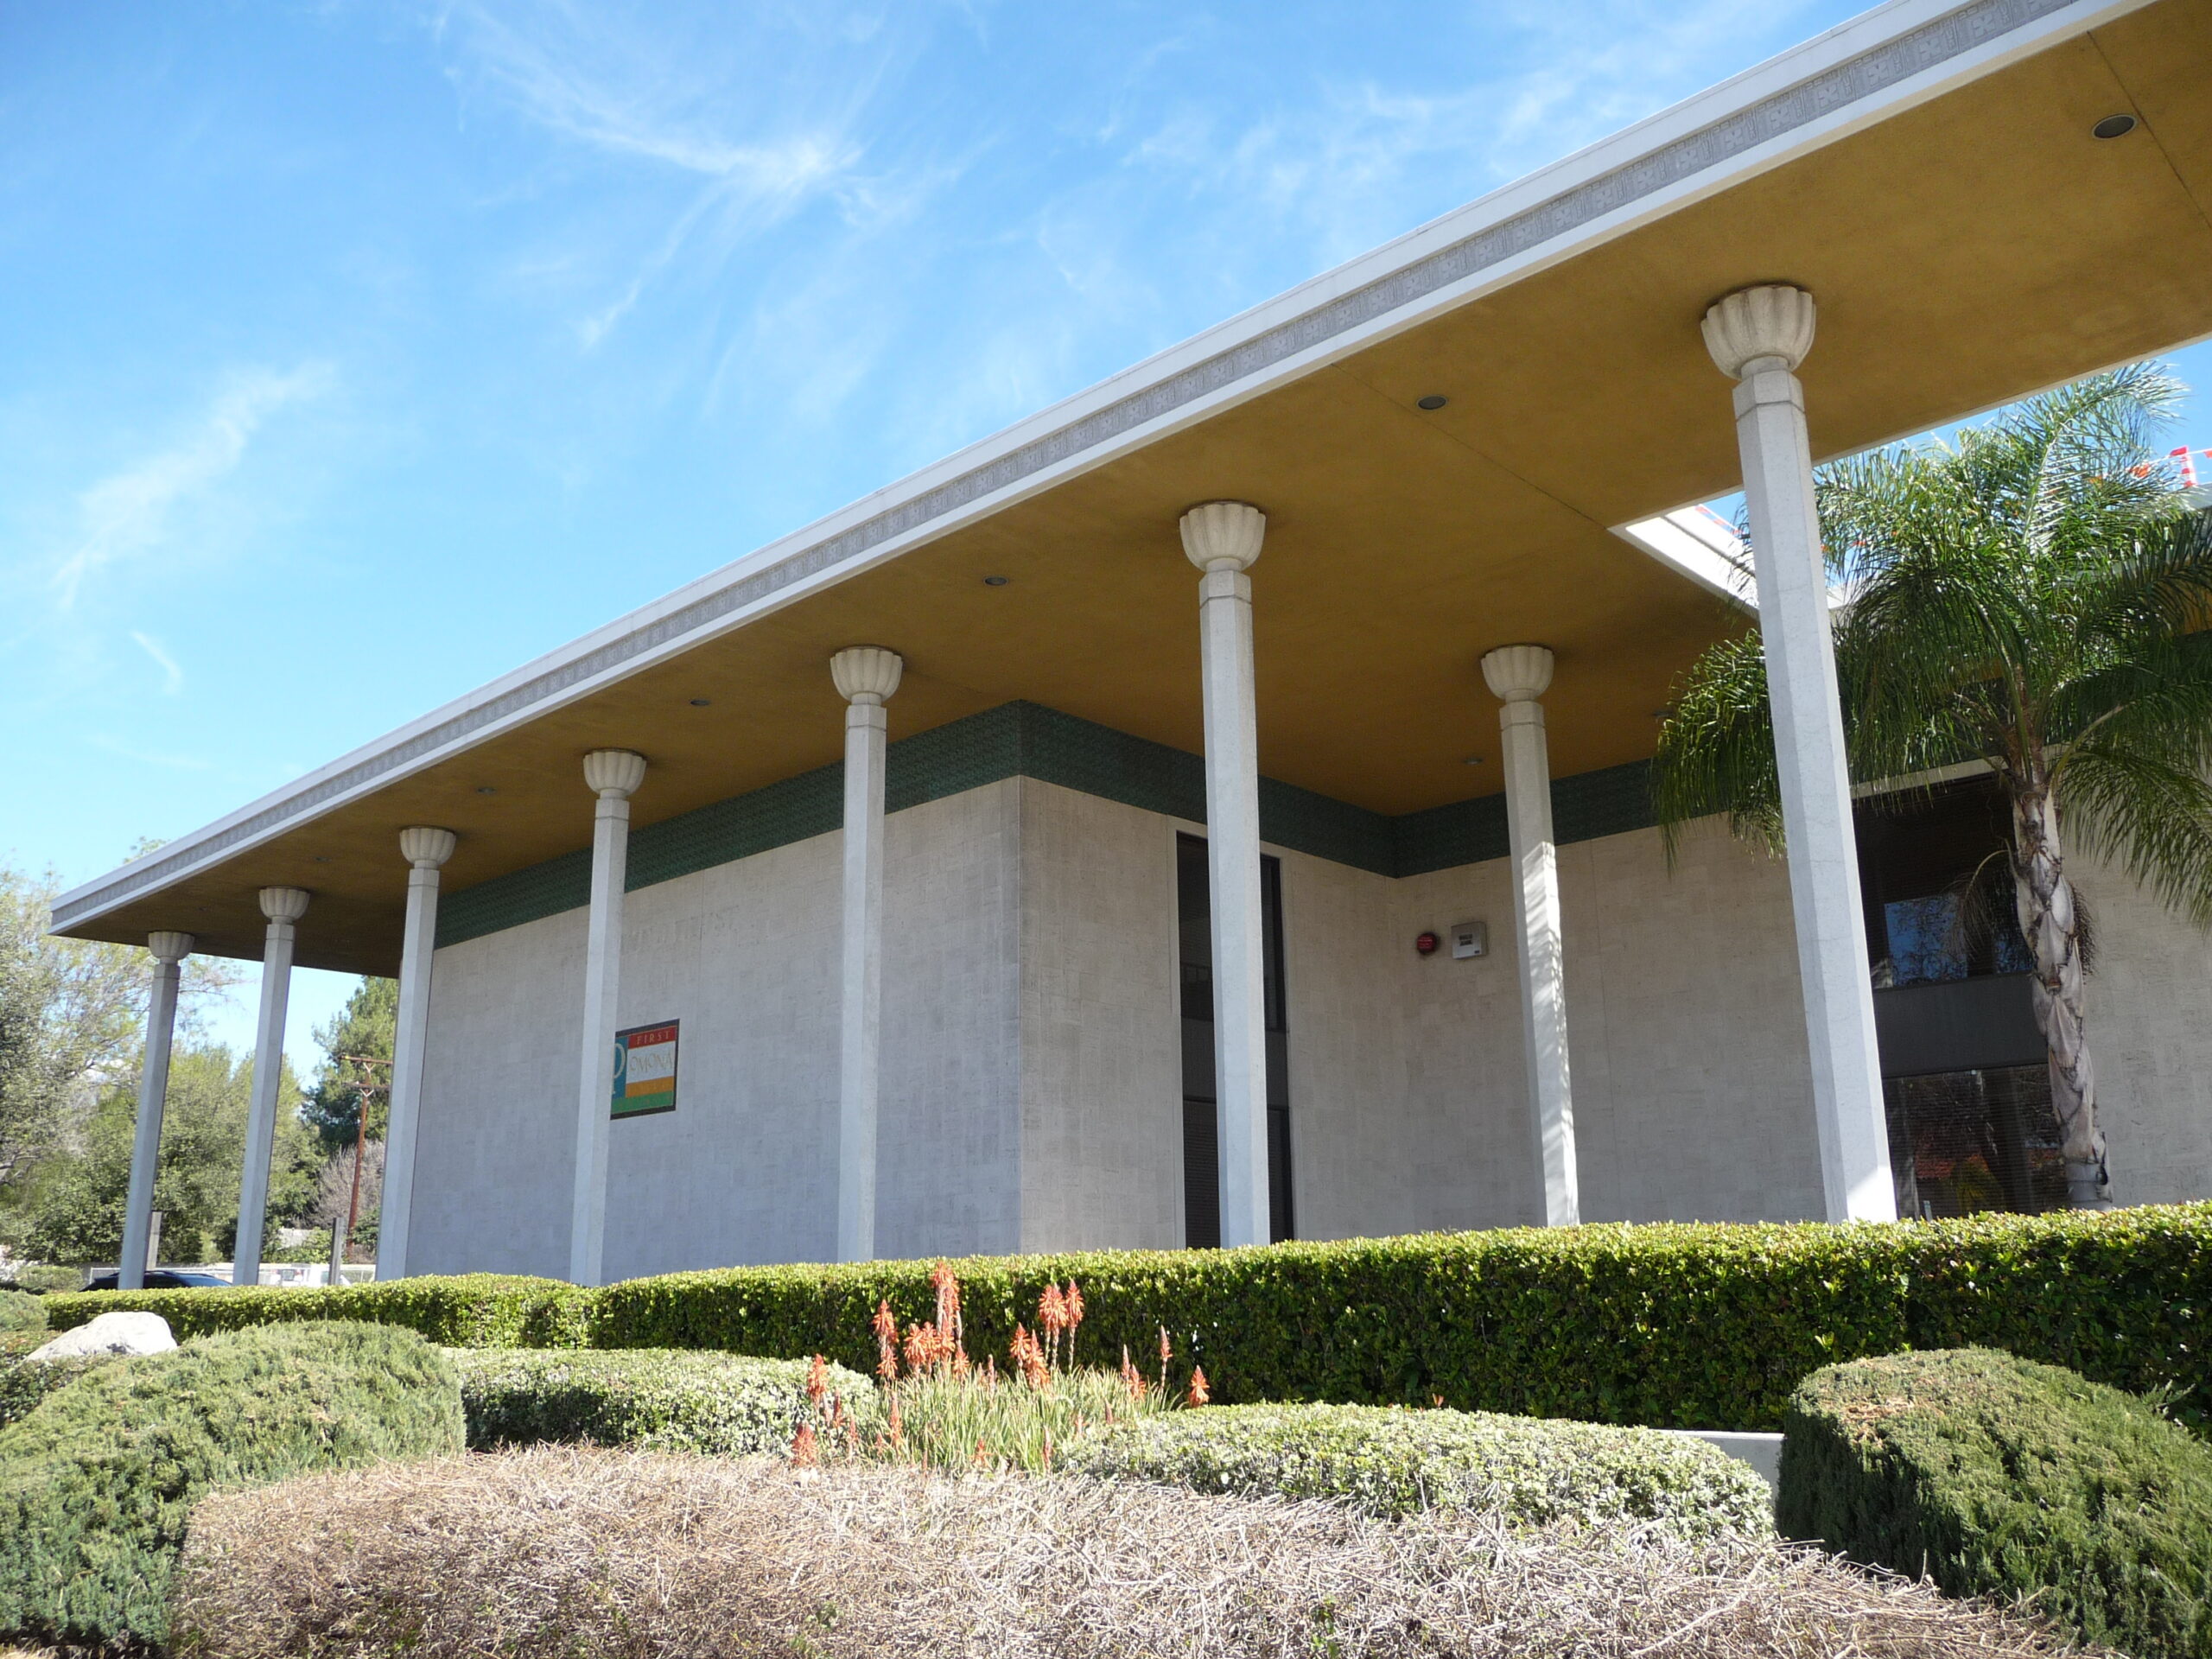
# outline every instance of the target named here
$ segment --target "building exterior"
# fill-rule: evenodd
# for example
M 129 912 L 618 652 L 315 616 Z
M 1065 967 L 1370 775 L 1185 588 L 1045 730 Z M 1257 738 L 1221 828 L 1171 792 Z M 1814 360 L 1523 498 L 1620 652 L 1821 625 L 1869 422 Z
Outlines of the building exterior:
M 175 959 L 194 949 L 265 959 L 263 1052 L 281 1042 L 289 961 L 401 977 L 381 1272 L 525 1270 L 589 1281 L 731 1262 L 1118 1245 L 1167 1247 L 1595 1219 L 1865 1217 L 2056 1201 L 2085 1172 L 2054 1166 L 2037 1128 L 2036 1036 L 2005 940 L 1953 949 L 1940 906 L 1991 830 L 1968 774 L 1912 819 L 1852 790 L 1842 763 L 1809 466 L 2212 331 L 2212 1 L 1897 0 L 766 548 L 61 900 L 58 931 L 154 944 L 156 997 L 140 1127 L 151 1179 Z M 2127 1203 L 2212 1195 L 2212 944 L 2122 878 L 2075 864 L 2103 930 L 2092 1009 L 2115 1194 Z M 1781 862 L 1702 825 L 1669 866 L 1643 779 L 1673 677 L 1753 604 L 1766 642 L 1791 851 Z M 1760 555 L 1747 586 L 1729 542 L 1684 507 L 1742 485 Z

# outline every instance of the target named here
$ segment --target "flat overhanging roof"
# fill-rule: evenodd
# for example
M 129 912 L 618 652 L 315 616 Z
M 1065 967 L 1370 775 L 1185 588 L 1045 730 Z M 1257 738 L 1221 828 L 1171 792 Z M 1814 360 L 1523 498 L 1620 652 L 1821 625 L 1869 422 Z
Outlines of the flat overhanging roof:
M 1646 759 L 1674 677 L 1741 614 L 1612 531 L 1738 484 L 1728 384 L 1707 358 L 1696 325 L 1714 297 L 1761 280 L 1797 283 L 1819 300 L 1819 339 L 1802 369 L 1815 454 L 1842 454 L 2212 333 L 2212 0 L 2057 4 L 2048 0 L 1896 1 L 1178 346 L 731 564 L 60 899 L 56 931 L 137 944 L 161 927 L 193 931 L 207 952 L 260 956 L 259 887 L 300 886 L 316 895 L 298 940 L 303 966 L 394 972 L 404 885 L 395 836 L 414 823 L 456 830 L 449 892 L 588 846 L 592 815 L 578 760 L 592 747 L 635 747 L 653 762 L 632 813 L 645 825 L 837 760 L 843 722 L 826 660 L 853 642 L 893 645 L 908 663 L 889 715 L 897 738 L 1021 698 L 1185 750 L 1201 748 L 1196 586 L 1175 526 L 1192 502 L 1230 496 L 1263 505 L 1269 531 L 1254 578 L 1262 770 L 1268 776 L 1378 811 L 1403 814 L 1496 788 L 1497 715 L 1475 664 L 1492 645 L 1541 639 L 1559 653 L 1546 709 L 1558 776 Z M 2098 141 L 2090 127 L 2119 111 L 2141 123 L 2126 138 Z

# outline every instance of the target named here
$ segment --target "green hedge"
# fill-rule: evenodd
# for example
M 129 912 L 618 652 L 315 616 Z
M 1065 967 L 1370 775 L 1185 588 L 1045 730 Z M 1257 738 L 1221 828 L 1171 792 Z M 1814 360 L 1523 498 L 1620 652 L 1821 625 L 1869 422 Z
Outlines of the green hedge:
M 474 1451 L 551 1441 L 725 1455 L 786 1452 L 808 1408 L 809 1362 L 690 1351 L 645 1351 L 594 1352 L 506 1350 L 456 1353 L 469 1445 Z M 825 1382 L 846 1404 L 865 1440 L 878 1427 L 877 1398 L 869 1378 L 831 1366 Z
M 2118 1647 L 2139 1659 L 2194 1659 L 2212 1650 L 2212 1451 L 2135 1398 L 2066 1370 L 1980 1349 L 1894 1356 L 1840 1365 L 1813 1375 L 1792 1396 L 1786 1426 L 1777 1518 L 1789 1536 L 1822 1541 L 1858 1561 L 1931 1578 L 1950 1594 L 2034 1598 L 2039 1611 L 2086 1643 Z
M 2177 1414 L 2202 1425 L 2212 1403 L 2204 1361 L 2212 1298 L 2212 1205 L 1889 1225 L 1599 1225 L 1273 1246 L 1235 1251 L 1103 1252 L 958 1261 L 969 1351 L 999 1353 L 1048 1280 L 1079 1280 L 1090 1310 L 1078 1342 L 1084 1363 L 1115 1365 L 1123 1344 L 1150 1371 L 1160 1325 L 1173 1332 L 1179 1367 L 1202 1362 L 1218 1402 L 1297 1400 L 1427 1405 L 1618 1424 L 1740 1429 L 1778 1429 L 1789 1391 L 1810 1372 L 1842 1359 L 1920 1347 L 2001 1346 L 2136 1392 L 2171 1389 Z M 724 1269 L 627 1281 L 597 1294 L 590 1315 L 592 1346 L 714 1347 L 790 1357 L 818 1351 L 858 1370 L 873 1369 L 869 1313 L 884 1295 L 905 1320 L 931 1314 L 928 1262 Z
M 42 1298 L 10 1288 L 0 1288 L 0 1332 L 42 1332 L 47 1328 L 47 1307 Z
M 62 1645 L 108 1648 L 158 1643 L 166 1633 L 166 1597 L 192 1506 L 208 1491 L 277 1481 L 298 1473 L 460 1452 L 464 1443 L 459 1389 L 452 1366 L 438 1351 L 410 1332 L 355 1324 L 283 1326 L 203 1338 L 169 1353 L 120 1360 L 52 1395 L 24 1418 L 0 1431 L 0 1633 Z
M 402 1326 L 442 1345 L 476 1347 L 572 1347 L 583 1344 L 591 1294 L 560 1281 L 488 1274 L 408 1279 L 356 1287 L 84 1292 L 46 1297 L 48 1324 L 56 1332 L 86 1323 L 102 1312 L 147 1310 L 162 1315 L 180 1342 L 195 1336 L 284 1321 L 351 1320 Z
M 1160 1325 L 1173 1332 L 1179 1369 L 1199 1360 L 1221 1403 L 1282 1400 L 1450 1407 L 1617 1424 L 1746 1429 L 1778 1429 L 1789 1393 L 1805 1375 L 1840 1360 L 1913 1348 L 2000 1347 L 2138 1393 L 2170 1389 L 2176 1415 L 2201 1427 L 2212 1410 L 2206 1311 L 2212 1306 L 2212 1204 L 2114 1211 L 1875 1225 L 1611 1225 L 1434 1235 L 1219 1251 L 1106 1252 L 960 1261 L 969 1351 L 1001 1356 L 1016 1319 L 1034 1323 L 1037 1295 L 1048 1279 L 1081 1282 L 1090 1310 L 1078 1342 L 1082 1363 L 1115 1366 L 1123 1344 L 1150 1371 Z M 869 1318 L 882 1296 L 908 1321 L 933 1313 L 928 1262 L 721 1269 L 629 1281 L 594 1292 L 518 1278 L 411 1280 L 356 1289 L 89 1294 L 47 1298 L 57 1329 L 111 1307 L 152 1307 L 182 1334 L 273 1318 L 386 1318 L 454 1345 L 720 1349 L 786 1358 L 819 1351 L 859 1372 L 874 1369 Z
M 1256 1405 L 1179 1411 L 1096 1430 L 1068 1448 L 1065 1467 L 1103 1478 L 1151 1480 L 1202 1491 L 1329 1499 L 1387 1519 L 1427 1511 L 1495 1514 L 1516 1529 L 1563 1526 L 1607 1533 L 1640 1525 L 1688 1541 L 1773 1535 L 1772 1497 L 1764 1479 L 1748 1465 L 1701 1440 L 1648 1430 L 1446 1410 L 1322 1405 Z

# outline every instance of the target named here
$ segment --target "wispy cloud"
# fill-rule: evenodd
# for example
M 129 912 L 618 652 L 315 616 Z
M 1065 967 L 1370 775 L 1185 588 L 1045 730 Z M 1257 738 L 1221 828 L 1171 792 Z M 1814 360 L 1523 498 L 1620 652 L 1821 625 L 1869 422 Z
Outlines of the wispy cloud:
M 335 378 L 328 364 L 307 363 L 283 373 L 258 368 L 234 374 L 177 441 L 90 486 L 78 499 L 81 532 L 53 571 L 48 584 L 62 609 L 73 607 L 87 582 L 112 567 L 161 548 L 169 537 L 174 516 L 182 505 L 208 493 L 238 468 L 261 427 L 276 410 L 326 392 Z
M 645 182 L 690 186 L 644 248 L 632 245 L 612 293 L 575 321 L 573 334 L 587 351 L 597 348 L 687 254 L 710 276 L 737 251 L 811 204 L 831 201 L 849 222 L 887 217 L 909 193 L 895 182 L 896 168 L 870 168 L 858 125 L 892 52 L 879 20 L 842 20 L 817 30 L 750 22 L 718 34 L 751 36 L 734 53 L 727 38 L 701 48 L 673 30 L 640 26 L 605 9 L 582 9 L 555 0 L 507 5 L 478 0 L 445 13 L 440 31 L 452 58 L 448 73 L 466 90 L 487 96 L 525 121 L 614 163 L 643 164 Z
M 153 637 L 141 631 L 132 630 L 129 635 L 164 673 L 163 695 L 175 696 L 181 693 L 184 681 L 184 671 L 172 656 Z

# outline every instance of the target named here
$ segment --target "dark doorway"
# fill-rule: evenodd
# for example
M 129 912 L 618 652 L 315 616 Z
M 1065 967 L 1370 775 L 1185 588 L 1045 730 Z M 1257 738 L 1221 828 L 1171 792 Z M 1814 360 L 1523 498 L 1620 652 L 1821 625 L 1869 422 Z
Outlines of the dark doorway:
M 1179 963 L 1184 1100 L 1184 1156 L 1186 1245 L 1213 1249 L 1220 1244 L 1219 1167 L 1208 845 L 1201 837 L 1179 835 L 1177 847 Z M 1271 1236 L 1276 1242 L 1294 1236 L 1287 1053 L 1287 1013 L 1283 982 L 1280 860 L 1262 857 L 1265 1020 L 1267 1036 L 1267 1121 Z

